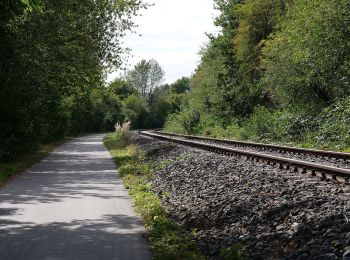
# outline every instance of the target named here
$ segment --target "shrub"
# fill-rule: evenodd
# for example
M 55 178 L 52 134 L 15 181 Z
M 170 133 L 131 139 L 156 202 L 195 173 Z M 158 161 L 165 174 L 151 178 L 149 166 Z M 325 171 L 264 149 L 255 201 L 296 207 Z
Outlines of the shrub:
M 328 108 L 326 108 L 316 120 L 319 125 L 318 129 L 314 135 L 314 141 L 317 146 L 325 148 L 345 149 L 350 146 L 350 99 L 349 97 L 339 101 L 334 105 Z
M 181 123 L 178 119 L 179 118 L 179 114 L 172 114 L 170 115 L 169 115 L 164 125 L 164 129 L 167 131 L 180 134 L 185 132 Z
M 133 94 L 125 99 L 124 102 L 123 113 L 127 119 L 127 120 L 132 122 L 132 128 L 136 129 L 148 127 L 149 123 L 149 108 L 145 98 L 142 97 L 138 95 Z
M 350 60 L 350 30 L 349 21 L 350 9 L 348 0 L 295 0 L 290 6 L 286 15 L 277 26 L 278 30 L 265 42 L 263 63 L 265 71 L 263 81 L 264 86 L 269 89 L 273 98 L 283 104 L 293 106 L 308 112 L 312 110 L 318 112 L 322 108 L 337 99 L 349 94 L 350 76 L 349 64 Z
M 262 106 L 257 106 L 254 110 L 253 114 L 242 122 L 242 129 L 240 134 L 243 139 L 264 140 L 281 140 L 283 133 L 283 129 L 279 119 L 280 112 L 274 112 Z
M 292 113 L 288 111 L 282 111 L 279 120 L 282 125 L 281 141 L 294 142 L 305 142 L 311 132 L 315 131 L 317 128 L 317 124 L 315 121 L 313 116 L 302 113 Z
M 164 128 L 168 131 L 174 132 L 177 133 L 183 133 L 190 134 L 195 132 L 195 129 L 198 125 L 200 121 L 201 116 L 200 116 L 199 112 L 190 109 L 186 109 L 177 114 L 174 114 L 170 115 L 166 121 Z

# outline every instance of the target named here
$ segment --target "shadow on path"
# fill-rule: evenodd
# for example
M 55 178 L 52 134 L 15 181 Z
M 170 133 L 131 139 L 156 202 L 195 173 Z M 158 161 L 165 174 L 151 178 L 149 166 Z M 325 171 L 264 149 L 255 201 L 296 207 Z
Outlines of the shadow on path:
M 0 190 L 0 259 L 150 259 L 150 253 L 146 242 L 142 237 L 144 230 L 142 222 L 135 214 L 132 208 L 130 199 L 122 183 L 121 178 L 117 175 L 114 164 L 109 153 L 102 143 L 103 135 L 92 135 L 76 139 L 55 149 L 48 157 L 8 184 Z

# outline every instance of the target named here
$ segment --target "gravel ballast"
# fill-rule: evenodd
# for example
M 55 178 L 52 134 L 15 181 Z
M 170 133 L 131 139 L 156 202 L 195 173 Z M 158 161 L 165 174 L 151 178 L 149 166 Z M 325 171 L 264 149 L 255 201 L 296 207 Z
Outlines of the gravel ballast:
M 272 166 L 246 160 L 242 158 L 225 156 L 176 145 L 166 142 L 136 135 L 131 139 L 145 151 L 149 160 L 158 170 L 155 171 L 152 183 L 155 190 L 162 199 L 162 204 L 169 212 L 171 218 L 196 234 L 196 240 L 201 250 L 207 255 L 217 259 L 222 249 L 239 243 L 246 259 L 341 259 L 345 256 L 350 256 L 350 203 L 349 199 L 350 191 L 349 185 L 344 183 L 320 181 L 319 178 L 278 169 Z

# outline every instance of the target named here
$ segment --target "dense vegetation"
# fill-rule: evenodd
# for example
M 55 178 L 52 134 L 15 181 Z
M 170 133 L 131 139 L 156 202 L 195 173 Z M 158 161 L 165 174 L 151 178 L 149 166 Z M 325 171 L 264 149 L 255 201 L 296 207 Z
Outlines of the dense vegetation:
M 142 60 L 124 77 L 118 78 L 111 82 L 109 86 L 110 91 L 115 95 L 119 97 L 122 109 L 121 114 L 122 121 L 131 121 L 133 129 L 148 128 L 161 128 L 164 124 L 166 119 L 170 114 L 180 112 L 180 106 L 183 100 L 190 88 L 190 79 L 185 77 L 181 78 L 171 84 L 162 84 L 164 75 L 163 69 L 161 67 L 155 60 Z
M 119 44 L 125 32 L 133 28 L 132 17 L 146 5 L 134 0 L 63 1 L 43 0 L 16 0 L 1 2 L 0 35 L 0 68 L 0 160 L 13 158 L 25 152 L 37 149 L 40 144 L 60 139 L 64 136 L 83 132 L 112 130 L 115 123 L 131 120 L 133 128 L 159 128 L 165 126 L 170 131 L 280 142 L 344 150 L 350 146 L 349 112 L 350 92 L 350 1 L 343 0 L 215 0 L 215 6 L 219 13 L 214 22 L 222 30 L 216 35 L 209 35 L 209 42 L 201 50 L 201 61 L 191 78 L 182 78 L 172 84 L 164 84 L 164 70 L 155 60 L 142 60 L 123 76 L 106 85 L 106 75 L 111 68 L 119 68 L 122 63 L 122 54 L 126 52 Z
M 11 159 L 23 153 L 37 149 L 39 144 L 61 139 L 65 135 L 89 131 L 110 130 L 121 115 L 121 109 L 119 99 L 104 86 L 105 77 L 108 70 L 121 64 L 121 56 L 125 51 L 120 46 L 120 38 L 133 27 L 132 18 L 140 8 L 147 7 L 139 1 L 120 0 L 116 1 L 108 0 L 64 0 L 60 1 L 52 0 L 12 0 L 0 2 L 0 58 L 0 159 Z
M 211 135 L 280 142 L 290 142 L 308 146 L 337 149 L 347 149 L 350 144 L 350 2 L 345 0 L 215 0 L 216 7 L 220 13 L 214 22 L 222 31 L 217 35 L 209 35 L 209 42 L 201 51 L 201 61 L 191 80 L 191 88 L 181 106 L 181 112 L 170 115 L 166 123 L 166 128 L 171 131 Z

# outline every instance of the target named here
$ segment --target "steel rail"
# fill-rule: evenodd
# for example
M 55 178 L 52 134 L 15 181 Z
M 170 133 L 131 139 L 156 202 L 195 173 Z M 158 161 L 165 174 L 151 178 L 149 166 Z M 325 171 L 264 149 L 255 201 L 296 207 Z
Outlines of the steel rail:
M 309 154 L 313 155 L 326 157 L 333 158 L 346 159 L 344 160 L 350 159 L 350 153 L 339 152 L 322 150 L 302 148 L 285 146 L 272 144 L 259 143 L 243 141 L 239 141 L 227 139 L 222 139 L 207 137 L 198 136 L 190 135 L 184 135 L 164 132 L 162 131 L 155 131 L 158 133 L 165 135 L 177 137 L 181 137 L 194 140 L 209 141 L 220 144 L 226 144 L 238 146 L 257 148 L 259 148 L 263 150 L 267 149 L 274 150 L 281 152 L 287 152 L 299 154 Z
M 293 166 L 293 169 L 296 173 L 300 168 L 302 171 L 302 173 L 306 173 L 308 169 L 312 171 L 312 175 L 316 175 L 316 171 L 317 172 L 321 173 L 324 178 L 326 174 L 330 174 L 334 180 L 338 177 L 344 178 L 347 182 L 350 177 L 350 169 L 340 168 L 313 163 L 305 161 L 276 156 L 271 155 L 262 153 L 241 150 L 228 147 L 221 146 L 188 140 L 182 139 L 181 138 L 167 135 L 158 132 L 142 131 L 138 131 L 139 134 L 146 136 L 151 137 L 162 140 L 178 143 L 182 145 L 190 146 L 196 148 L 230 156 L 243 156 L 249 159 L 255 159 L 259 161 L 265 161 L 274 165 L 278 165 L 280 169 L 291 169 Z

